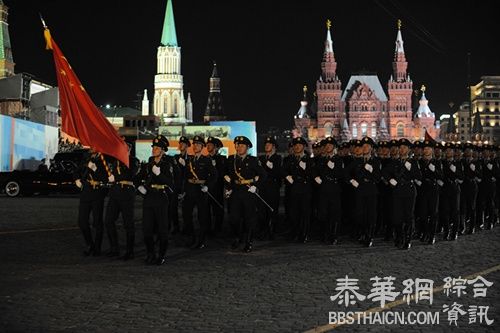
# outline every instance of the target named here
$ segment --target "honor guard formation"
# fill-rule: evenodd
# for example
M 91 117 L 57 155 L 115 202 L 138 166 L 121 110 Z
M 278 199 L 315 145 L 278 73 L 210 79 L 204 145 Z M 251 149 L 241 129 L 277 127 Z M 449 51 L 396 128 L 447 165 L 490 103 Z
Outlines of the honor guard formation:
M 412 142 L 406 139 L 376 142 L 368 137 L 339 144 L 331 136 L 312 145 L 313 155 L 306 151 L 307 141 L 299 136 L 289 143 L 288 155 L 284 157 L 276 153 L 277 143 L 271 136 L 264 140 L 264 153 L 257 158 L 247 153 L 253 144 L 246 136 L 237 136 L 234 140 L 236 154 L 226 157 L 218 152 L 224 146 L 218 138 L 195 136 L 190 140 L 180 136 L 177 156 L 167 156 L 169 141 L 161 134 L 153 139 L 151 158 L 141 165 L 135 157 L 130 156 L 128 167 L 116 159 L 92 151 L 75 178 L 75 183 L 81 190 L 78 221 L 86 246 L 83 255 L 99 257 L 105 229 L 109 240 L 109 249 L 103 254 L 127 260 L 134 258 L 135 237 L 134 206 L 136 194 L 142 195 L 142 224 L 147 264 L 165 264 L 170 234 L 188 239 L 185 245 L 192 249 L 205 249 L 207 237 L 219 237 L 227 222 L 231 236 L 231 249 L 251 253 L 254 238 L 274 240 L 278 224 L 289 241 L 306 243 L 316 230 L 324 244 L 337 245 L 342 232 L 367 247 L 373 247 L 377 235 L 401 249 L 410 249 L 413 239 L 433 245 L 437 239 L 452 241 L 463 235 L 491 228 L 498 222 L 500 171 L 498 148 L 492 145 L 474 145 L 470 143 L 439 143 L 431 139 Z M 121 213 L 126 239 L 125 253 L 121 256 L 116 223 Z M 279 215 L 282 189 L 284 216 Z M 104 207 L 106 194 L 110 198 Z M 201 154 L 205 147 L 208 155 Z M 187 154 L 190 146 L 193 154 Z

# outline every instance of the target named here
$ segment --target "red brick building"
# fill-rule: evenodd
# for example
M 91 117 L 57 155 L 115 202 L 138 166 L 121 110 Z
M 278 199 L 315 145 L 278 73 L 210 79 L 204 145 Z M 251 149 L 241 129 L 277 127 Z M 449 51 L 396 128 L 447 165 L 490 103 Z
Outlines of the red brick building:
M 419 108 L 414 114 L 412 104 L 413 83 L 407 71 L 408 65 L 405 55 L 400 23 L 398 27 L 394 56 L 392 64 L 393 73 L 387 83 L 387 91 L 384 90 L 377 75 L 373 74 L 352 75 L 343 91 L 342 83 L 337 75 L 337 64 L 333 50 L 333 45 L 330 30 L 330 21 L 327 21 L 327 35 L 321 68 L 321 75 L 317 83 L 312 105 L 307 102 L 307 88 L 304 86 L 304 97 L 301 103 L 301 107 L 295 116 L 295 124 L 294 135 L 307 137 L 311 141 L 318 141 L 330 135 L 341 141 L 368 136 L 378 140 L 404 137 L 413 140 L 423 139 L 426 129 L 432 137 L 439 137 L 439 124 L 435 125 L 435 115 L 429 109 L 423 88 Z

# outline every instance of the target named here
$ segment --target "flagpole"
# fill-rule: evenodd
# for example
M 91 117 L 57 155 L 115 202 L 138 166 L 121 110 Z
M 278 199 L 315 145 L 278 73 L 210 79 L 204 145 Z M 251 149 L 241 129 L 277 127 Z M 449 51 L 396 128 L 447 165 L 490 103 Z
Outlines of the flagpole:
M 47 28 L 46 24 L 43 18 L 41 13 L 39 13 L 40 19 L 42 23 L 44 29 L 48 29 Z

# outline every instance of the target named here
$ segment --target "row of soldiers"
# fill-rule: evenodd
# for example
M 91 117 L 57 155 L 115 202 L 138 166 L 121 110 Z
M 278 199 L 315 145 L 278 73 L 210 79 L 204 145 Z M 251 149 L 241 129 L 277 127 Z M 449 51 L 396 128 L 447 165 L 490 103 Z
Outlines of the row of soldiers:
M 218 152 L 223 143 L 218 139 L 195 136 L 191 141 L 184 137 L 179 138 L 179 153 L 174 157 L 167 156 L 169 141 L 161 134 L 152 141 L 152 156 L 140 169 L 136 158 L 130 157 L 128 168 L 119 161 L 94 152 L 77 177 L 76 184 L 82 188 L 79 213 L 79 224 L 87 244 L 85 255 L 99 255 L 105 225 L 110 243 L 109 256 L 120 256 L 115 223 L 121 211 L 127 237 L 125 260 L 133 258 L 134 237 L 133 209 L 136 190 L 144 196 L 142 221 L 148 264 L 164 264 L 169 231 L 179 232 L 181 228 L 178 207 L 182 208 L 182 231 L 192 236 L 191 248 L 204 248 L 207 233 L 221 231 L 224 220 L 226 202 L 234 241 L 231 246 L 234 250 L 244 243 L 243 251 L 250 253 L 255 232 L 260 231 L 272 239 L 278 216 L 281 186 L 285 184 L 285 213 L 291 239 L 307 242 L 311 232 L 311 221 L 317 221 L 325 242 L 336 245 L 340 225 L 350 228 L 352 234 L 367 246 L 372 246 L 376 230 L 383 231 L 387 240 L 394 238 L 396 246 L 410 249 L 412 237 L 416 234 L 422 240 L 433 244 L 440 229 L 444 230 L 444 239 L 456 239 L 460 233 L 473 232 L 484 225 L 491 227 L 497 219 L 498 198 L 497 193 L 499 165 L 495 147 L 486 145 L 481 147 L 471 145 L 457 146 L 451 143 L 442 145 L 430 140 L 413 144 L 405 139 L 376 143 L 368 137 L 339 145 L 330 137 L 313 146 L 314 156 L 306 152 L 307 141 L 301 137 L 291 140 L 289 155 L 282 159 L 276 152 L 276 141 L 270 137 L 265 139 L 264 154 L 257 158 L 247 154 L 252 145 L 248 138 L 240 135 L 234 139 L 236 154 L 226 158 Z M 110 194 L 103 223 L 102 215 L 106 191 Z M 89 213 L 92 212 L 95 234 L 93 238 L 89 222 Z M 193 210 L 197 208 L 197 221 L 193 221 Z M 192 145 L 193 155 L 186 153 Z M 201 154 L 205 146 L 209 155 Z

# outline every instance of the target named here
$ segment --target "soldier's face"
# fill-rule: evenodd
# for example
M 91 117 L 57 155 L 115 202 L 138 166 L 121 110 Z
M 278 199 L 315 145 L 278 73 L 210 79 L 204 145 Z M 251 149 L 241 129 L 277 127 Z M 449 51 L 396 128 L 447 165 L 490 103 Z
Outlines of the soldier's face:
M 187 144 L 183 142 L 180 142 L 178 146 L 179 151 L 184 152 L 187 148 Z
M 386 157 L 388 157 L 390 153 L 390 148 L 387 147 L 383 147 L 381 150 L 382 155 Z
M 417 146 L 414 150 L 414 154 L 417 156 L 421 156 L 422 154 L 422 148 L 418 147 Z
M 446 159 L 447 158 L 453 158 L 454 156 L 454 150 L 450 148 L 447 148 L 445 152 Z
M 332 154 L 334 150 L 334 145 L 330 143 L 329 143 L 325 145 L 324 149 L 326 154 Z
M 193 146 L 193 152 L 196 154 L 200 153 L 202 151 L 203 147 L 203 145 L 199 143 L 194 143 Z
M 393 156 L 397 156 L 399 153 L 399 147 L 395 146 L 394 146 L 390 148 L 390 155 Z
M 353 150 L 353 154 L 356 156 L 361 156 L 363 152 L 363 147 L 361 146 L 355 146 Z
M 438 148 L 437 147 L 434 151 L 435 156 L 439 158 L 442 156 L 442 150 Z
M 405 145 L 401 145 L 399 148 L 399 155 L 402 156 L 407 156 L 409 152 L 409 147 Z
M 215 150 L 215 145 L 212 143 L 208 143 L 207 146 L 207 152 L 210 154 L 214 152 Z
M 423 149 L 423 153 L 424 157 L 430 158 L 431 157 L 432 157 L 433 152 L 433 148 L 431 147 L 424 147 Z
M 160 157 L 163 152 L 163 149 L 157 146 L 153 146 L 152 149 L 152 155 L 155 157 Z
M 469 148 L 465 150 L 464 155 L 466 158 L 471 158 L 472 156 L 472 150 Z
M 365 143 L 364 145 L 363 143 L 362 149 L 363 155 L 367 155 L 371 154 L 372 150 L 373 149 L 371 145 L 367 143 Z
M 299 143 L 293 146 L 293 150 L 295 154 L 301 154 L 304 150 L 304 145 Z
M 270 153 L 272 152 L 274 148 L 274 144 L 268 142 L 266 143 L 264 148 L 266 153 Z
M 245 144 L 238 144 L 236 148 L 236 150 L 238 154 L 238 155 L 242 156 L 246 154 L 247 154 L 248 148 L 249 147 Z

